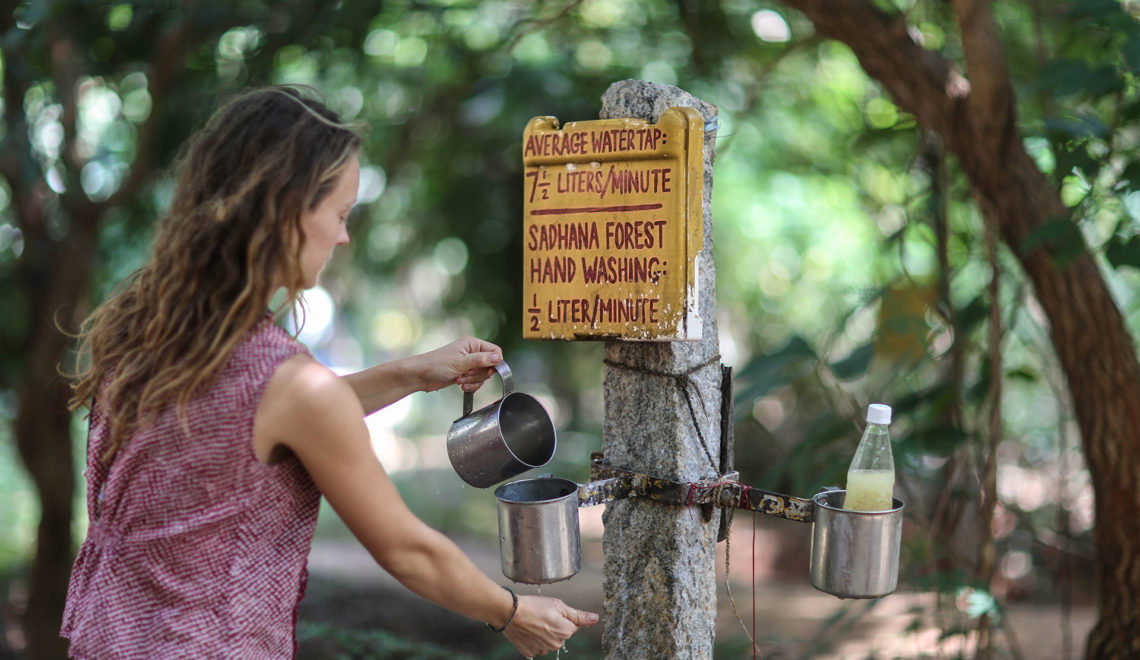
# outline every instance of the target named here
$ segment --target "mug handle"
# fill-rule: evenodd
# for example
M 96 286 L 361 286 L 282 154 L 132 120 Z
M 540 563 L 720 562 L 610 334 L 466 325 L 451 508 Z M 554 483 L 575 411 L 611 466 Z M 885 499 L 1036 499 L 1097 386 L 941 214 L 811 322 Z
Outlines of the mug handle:
M 502 399 L 513 392 L 513 376 L 510 369 L 504 360 L 501 360 L 494 366 L 502 381 L 503 389 Z M 467 416 L 472 412 L 473 406 L 473 392 L 465 392 L 463 398 L 463 413 L 461 418 Z

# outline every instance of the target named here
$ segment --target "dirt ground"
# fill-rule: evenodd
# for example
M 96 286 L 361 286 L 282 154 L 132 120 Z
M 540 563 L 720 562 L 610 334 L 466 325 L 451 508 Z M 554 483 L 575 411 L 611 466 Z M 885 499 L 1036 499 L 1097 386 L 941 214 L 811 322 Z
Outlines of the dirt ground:
M 716 660 L 754 657 L 748 639 L 754 628 L 759 648 L 756 657 L 825 660 L 881 658 L 972 658 L 974 644 L 959 637 L 939 638 L 961 616 L 952 603 L 938 610 L 933 594 L 916 592 L 901 584 L 899 591 L 879 601 L 844 601 L 813 589 L 807 580 L 807 557 L 795 543 L 780 542 L 771 535 L 787 532 L 757 529 L 755 556 L 752 552 L 752 526 L 737 523 L 729 540 L 728 587 L 725 582 L 725 543 L 719 543 Z M 369 555 L 353 540 L 316 539 L 310 559 L 310 586 L 300 612 L 301 625 L 325 624 L 354 631 L 381 630 L 446 649 L 449 653 L 431 657 L 518 658 L 506 644 L 483 625 L 452 614 L 411 594 L 375 565 Z M 997 636 L 997 657 L 1019 657 L 1028 660 L 1068 660 L 1082 657 L 1084 641 L 1095 620 L 1096 610 L 1086 602 L 1064 613 L 1058 603 L 1006 603 L 1008 623 Z M 601 506 L 581 510 L 583 567 L 573 579 L 541 588 L 543 595 L 559 597 L 575 606 L 603 613 L 601 533 Z M 502 580 L 498 550 L 493 538 L 456 539 L 487 574 Z M 562 658 L 600 658 L 603 621 L 573 638 Z M 328 639 L 302 639 L 300 657 L 314 660 L 331 656 Z M 515 585 L 520 593 L 538 593 L 535 586 Z

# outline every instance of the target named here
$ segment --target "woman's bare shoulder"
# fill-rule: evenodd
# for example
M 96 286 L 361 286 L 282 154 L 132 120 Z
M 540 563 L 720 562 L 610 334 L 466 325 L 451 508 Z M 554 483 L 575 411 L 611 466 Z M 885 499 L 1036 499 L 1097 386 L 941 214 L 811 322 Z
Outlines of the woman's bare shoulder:
M 266 457 L 277 445 L 284 445 L 296 452 L 299 444 L 316 438 L 326 438 L 349 423 L 362 424 L 363 412 L 359 400 L 351 386 L 330 369 L 307 354 L 297 354 L 280 365 L 267 386 L 259 405 L 255 425 L 255 447 L 259 456 Z
M 290 400 L 294 404 L 303 405 L 314 397 L 337 397 L 345 393 L 352 394 L 351 388 L 333 370 L 319 362 L 307 353 L 300 353 L 287 360 L 280 365 L 270 381 L 266 394 L 270 394 L 270 388 L 277 390 L 273 394 Z

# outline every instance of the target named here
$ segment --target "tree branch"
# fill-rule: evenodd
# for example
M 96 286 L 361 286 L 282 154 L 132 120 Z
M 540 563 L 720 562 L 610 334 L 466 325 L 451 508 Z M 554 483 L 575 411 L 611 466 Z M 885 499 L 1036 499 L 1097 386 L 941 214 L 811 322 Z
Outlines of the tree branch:
M 1005 118 L 1011 110 L 1013 96 L 1000 35 L 990 7 L 988 0 L 953 0 L 952 5 L 959 24 L 967 70 L 971 85 L 970 104 L 976 117 L 990 116 L 997 118 Z
M 63 138 L 59 156 L 66 189 L 59 196 L 60 202 L 74 220 L 78 220 L 92 217 L 90 213 L 95 207 L 80 186 L 80 174 L 85 162 L 80 158 L 78 146 L 78 112 L 79 80 L 83 73 L 80 67 L 81 58 L 77 56 L 71 30 L 67 22 L 74 20 L 67 12 L 60 11 L 53 14 L 49 28 L 49 58 L 56 95 L 62 110 L 59 122 L 63 128 Z M 85 20 L 87 16 L 83 16 L 78 20 Z
M 42 186 L 43 174 L 38 163 L 32 154 L 27 118 L 23 110 L 24 100 L 35 74 L 31 69 L 28 53 L 28 35 L 17 26 L 14 14 L 15 6 L 10 13 L 7 7 L 0 14 L 0 50 L 4 60 L 3 91 L 5 132 L 0 144 L 0 173 L 9 183 L 17 224 L 28 240 L 42 229 L 42 205 L 39 190 Z
M 947 60 L 917 44 L 910 35 L 903 15 L 885 13 L 864 0 L 785 0 L 785 4 L 802 12 L 810 19 L 821 36 L 845 43 L 854 53 L 867 73 L 882 84 L 898 105 L 915 116 L 919 123 L 936 133 L 945 136 L 954 132 L 969 85 Z
M 129 173 L 115 193 L 102 203 L 102 208 L 110 208 L 121 204 L 136 193 L 153 173 L 154 149 L 161 127 L 162 115 L 159 109 L 164 107 L 165 98 L 182 67 L 185 54 L 191 41 L 192 21 L 193 12 L 188 12 L 175 25 L 159 36 L 154 53 L 147 67 L 148 77 L 148 92 L 151 97 L 152 110 L 139 128 L 135 154 Z
M 952 3 L 959 25 L 970 84 L 970 92 L 967 98 L 969 120 L 976 138 L 1003 152 L 1008 148 L 1016 126 L 1014 115 L 1015 102 L 1000 36 L 988 0 L 954 0 Z
M 548 18 L 523 18 L 511 25 L 509 29 L 505 31 L 505 36 L 493 50 L 501 49 L 506 53 L 511 53 L 521 40 L 533 33 L 538 32 L 559 21 L 584 2 L 584 0 L 571 0 L 556 13 Z M 528 29 L 523 29 L 528 26 L 533 26 Z M 532 7 L 531 12 L 536 10 Z

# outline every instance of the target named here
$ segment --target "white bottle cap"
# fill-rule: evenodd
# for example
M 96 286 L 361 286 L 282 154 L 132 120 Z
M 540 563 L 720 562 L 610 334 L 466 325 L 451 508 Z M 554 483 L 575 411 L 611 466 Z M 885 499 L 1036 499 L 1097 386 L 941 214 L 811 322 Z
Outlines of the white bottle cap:
M 881 404 L 869 404 L 867 412 L 866 421 L 873 424 L 881 424 L 885 425 L 890 424 L 891 420 L 892 410 L 889 405 Z

